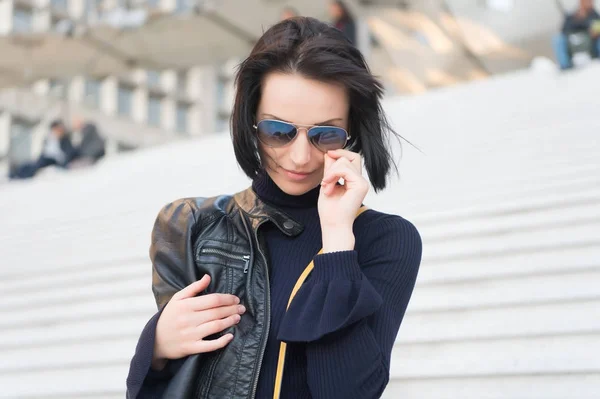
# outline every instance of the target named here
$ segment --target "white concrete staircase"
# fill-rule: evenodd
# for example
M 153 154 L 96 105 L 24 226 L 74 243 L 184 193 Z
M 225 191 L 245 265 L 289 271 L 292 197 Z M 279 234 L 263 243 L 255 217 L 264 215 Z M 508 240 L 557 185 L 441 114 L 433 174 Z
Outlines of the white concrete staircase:
M 381 195 L 370 195 L 366 203 L 372 207 L 401 214 L 415 223 L 423 236 L 424 255 L 418 283 L 394 350 L 390 382 L 385 398 L 441 399 L 446 398 L 597 398 L 600 388 L 600 146 L 597 137 L 600 126 L 597 97 L 600 92 L 599 66 L 563 75 L 536 75 L 526 72 L 407 99 L 389 99 L 385 106 L 397 130 L 422 149 L 422 153 L 404 143 L 399 180 Z M 248 183 L 235 164 L 227 136 L 216 137 L 164 146 L 117 157 L 90 170 L 44 176 L 32 182 L 16 182 L 0 187 L 0 349 L 0 398 L 122 398 L 128 366 L 140 330 L 155 308 L 150 288 L 149 235 L 157 212 L 164 203 L 183 196 L 205 196 L 243 189 Z

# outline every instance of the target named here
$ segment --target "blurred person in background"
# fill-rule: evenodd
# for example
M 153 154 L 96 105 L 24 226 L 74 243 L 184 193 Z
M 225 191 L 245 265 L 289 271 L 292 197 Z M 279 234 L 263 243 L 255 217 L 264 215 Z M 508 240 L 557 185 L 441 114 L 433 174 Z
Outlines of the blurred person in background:
M 284 7 L 281 13 L 280 17 L 280 21 L 285 21 L 285 20 L 299 16 L 299 12 L 294 8 L 290 6 L 286 6 L 288 7 Z
M 329 14 L 333 24 L 336 28 L 343 32 L 345 36 L 351 43 L 356 44 L 356 25 L 354 19 L 345 3 L 342 1 L 332 1 L 329 6 Z
M 50 131 L 44 142 L 41 153 L 36 161 L 15 167 L 10 173 L 9 178 L 16 179 L 30 178 L 36 175 L 42 169 L 51 166 L 66 168 L 75 156 L 76 151 L 72 144 L 71 139 L 62 120 L 58 119 L 51 122 L 50 127 Z
M 368 399 L 380 397 L 388 383 L 392 349 L 414 287 L 422 254 L 420 235 L 414 226 L 404 218 L 362 207 L 370 185 L 377 191 L 383 190 L 395 164 L 387 140 L 398 135 L 390 128 L 381 105 L 383 86 L 370 72 L 362 54 L 336 28 L 312 18 L 299 17 L 280 22 L 267 30 L 238 69 L 231 132 L 237 163 L 252 181 L 251 187 L 237 194 L 206 198 L 185 198 L 166 205 L 158 214 L 152 234 L 150 256 L 152 263 L 152 289 L 158 309 L 141 333 L 127 378 L 127 398 L 287 398 Z
M 75 146 L 75 151 L 74 160 L 71 162 L 70 167 L 77 167 L 91 165 L 95 163 L 105 155 L 105 141 L 99 133 L 95 124 L 91 122 L 87 121 L 80 117 L 73 118 L 71 126 L 73 130 L 72 135 L 72 139 Z
M 588 52 L 592 58 L 597 58 L 600 53 L 600 16 L 594 8 L 594 4 L 593 0 L 580 0 L 578 10 L 571 14 L 566 15 L 562 28 L 561 33 L 555 36 L 553 42 L 554 50 L 561 69 L 565 70 L 573 67 L 573 58 L 574 52 L 582 50 Z

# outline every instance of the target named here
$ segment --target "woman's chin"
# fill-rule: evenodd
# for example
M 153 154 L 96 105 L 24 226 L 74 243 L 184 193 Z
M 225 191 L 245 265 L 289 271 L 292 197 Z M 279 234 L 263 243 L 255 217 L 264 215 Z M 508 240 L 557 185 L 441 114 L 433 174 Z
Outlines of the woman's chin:
M 315 187 L 319 186 L 320 182 L 310 181 L 296 182 L 282 179 L 282 181 L 274 181 L 282 191 L 289 195 L 297 196 L 305 194 L 310 191 L 314 189 Z

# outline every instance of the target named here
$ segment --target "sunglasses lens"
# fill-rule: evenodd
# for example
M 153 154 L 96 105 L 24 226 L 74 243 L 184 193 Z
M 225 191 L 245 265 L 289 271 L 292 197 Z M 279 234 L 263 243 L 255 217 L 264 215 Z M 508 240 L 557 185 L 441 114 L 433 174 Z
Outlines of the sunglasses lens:
M 314 127 L 309 130 L 309 135 L 310 139 L 317 148 L 324 152 L 328 151 L 341 149 L 345 147 L 348 137 L 347 132 L 343 129 L 338 127 L 318 126 L 319 127 Z
M 286 122 L 271 120 L 263 120 L 258 123 L 257 128 L 259 140 L 264 144 L 270 147 L 281 147 L 290 143 L 295 137 L 297 133 L 296 127 Z

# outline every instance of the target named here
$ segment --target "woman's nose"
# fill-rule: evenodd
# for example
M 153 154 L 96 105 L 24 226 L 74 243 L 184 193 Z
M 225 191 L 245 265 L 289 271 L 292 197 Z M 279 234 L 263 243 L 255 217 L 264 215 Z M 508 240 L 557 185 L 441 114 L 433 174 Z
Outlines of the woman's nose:
M 297 166 L 302 166 L 308 164 L 311 158 L 312 146 L 308 138 L 307 130 L 302 128 L 298 129 L 298 135 L 295 140 L 291 143 L 290 150 L 290 157 L 293 163 Z

